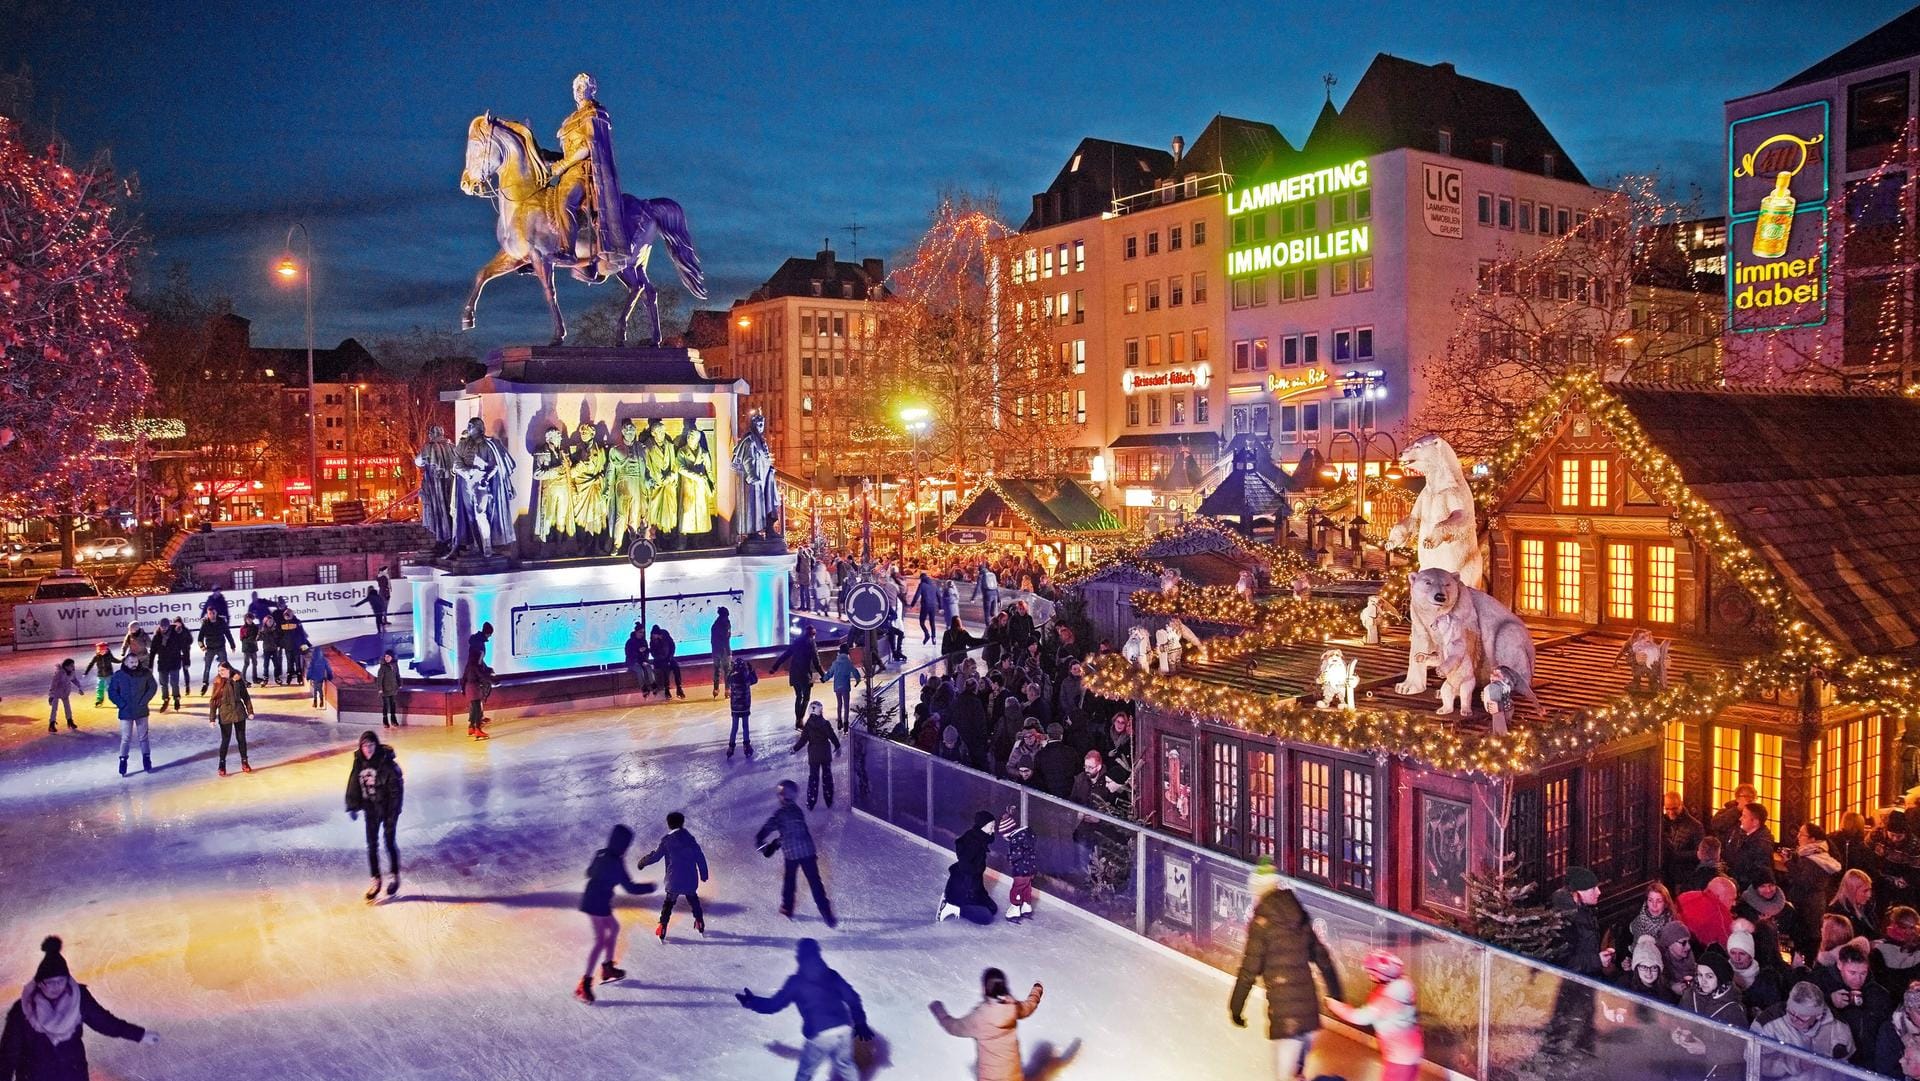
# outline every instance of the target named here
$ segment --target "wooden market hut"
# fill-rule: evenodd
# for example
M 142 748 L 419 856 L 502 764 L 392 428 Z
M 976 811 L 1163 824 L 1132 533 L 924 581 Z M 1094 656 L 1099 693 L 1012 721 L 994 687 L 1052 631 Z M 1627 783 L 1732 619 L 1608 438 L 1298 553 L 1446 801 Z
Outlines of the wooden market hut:
M 1073 478 L 1064 475 L 1038 478 L 990 477 L 958 506 L 941 528 L 941 539 L 958 544 L 1020 545 L 1052 549 L 1057 565 L 1088 562 L 1098 548 L 1118 542 L 1130 534 L 1090 491 Z
M 1172 677 L 1130 676 L 1141 732 L 1135 810 L 1160 827 L 1245 858 L 1270 854 L 1286 872 L 1399 911 L 1442 920 L 1465 915 L 1464 872 L 1492 865 L 1501 846 L 1518 855 L 1520 875 L 1550 891 L 1573 865 L 1593 868 L 1611 900 L 1627 899 L 1658 875 L 1660 793 L 1675 788 L 1704 819 L 1744 780 L 1758 786 L 1777 836 L 1809 818 L 1831 824 L 1845 811 L 1876 812 L 1912 778 L 1895 776 L 1908 658 L 1920 645 L 1920 579 L 1903 569 L 1920 553 L 1920 404 L 1902 396 L 1608 387 L 1578 376 L 1556 386 L 1529 415 L 1514 443 L 1494 459 L 1481 493 L 1491 592 L 1528 622 L 1538 646 L 1535 686 L 1547 719 L 1518 721 L 1519 738 L 1491 736 L 1484 717 L 1436 718 L 1434 693 L 1398 695 L 1409 649 L 1404 631 L 1390 629 L 1375 646 L 1348 635 L 1254 632 Z M 1672 644 L 1667 689 L 1630 692 L 1620 647 L 1642 626 Z M 1360 660 L 1358 710 L 1314 710 L 1319 654 L 1331 645 Z

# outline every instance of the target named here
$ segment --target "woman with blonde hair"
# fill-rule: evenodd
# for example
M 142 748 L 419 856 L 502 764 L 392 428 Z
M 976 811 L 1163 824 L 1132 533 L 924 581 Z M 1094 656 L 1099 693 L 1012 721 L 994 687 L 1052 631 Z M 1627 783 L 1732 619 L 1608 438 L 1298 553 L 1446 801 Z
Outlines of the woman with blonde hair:
M 1873 896 L 1873 881 L 1866 871 L 1854 867 L 1842 875 L 1833 900 L 1827 910 L 1828 914 L 1845 917 L 1851 925 L 1851 935 L 1871 939 L 1878 937 L 1879 907 Z
M 1839 950 L 1855 938 L 1852 923 L 1846 916 L 1829 912 L 1822 920 L 1818 950 L 1812 960 L 1812 967 L 1836 965 Z

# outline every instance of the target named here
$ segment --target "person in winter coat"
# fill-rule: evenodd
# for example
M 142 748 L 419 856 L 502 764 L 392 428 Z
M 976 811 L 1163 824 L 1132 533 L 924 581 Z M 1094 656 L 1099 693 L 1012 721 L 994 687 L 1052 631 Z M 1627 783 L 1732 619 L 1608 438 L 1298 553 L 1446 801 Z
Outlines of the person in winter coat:
M 817 940 L 802 937 L 796 944 L 797 969 L 772 996 L 762 997 L 745 987 L 734 996 L 742 1006 L 759 1014 L 777 1014 L 791 1004 L 801 1013 L 803 1041 L 795 1081 L 810 1081 L 825 1064 L 833 1081 L 858 1081 L 853 1052 L 854 1041 L 873 1039 L 860 997 L 841 975 L 824 963 Z
M 170 708 L 178 708 L 181 680 L 181 670 L 187 665 L 180 655 L 175 644 L 176 634 L 173 624 L 162 620 L 152 641 L 152 657 L 160 688 L 159 712 L 165 712 Z M 181 629 L 182 645 L 190 646 L 190 640 Z
M 1685 925 L 1676 921 L 1663 927 L 1656 935 L 1656 943 L 1660 951 L 1669 996 L 1676 999 L 1683 994 L 1697 967 L 1698 958 L 1691 935 L 1686 931 Z
M 290 608 L 282 606 L 276 617 L 279 622 L 281 648 L 286 664 L 286 679 L 291 684 L 298 685 L 304 680 L 304 670 L 301 664 L 303 648 L 311 645 L 302 623 Z
M 770 668 L 770 674 L 778 672 L 783 665 L 788 667 L 790 684 L 794 694 L 795 729 L 803 727 L 807 707 L 810 702 L 815 675 L 822 679 L 827 676 L 818 659 L 818 650 L 813 626 L 809 624 L 803 628 L 801 636 L 792 642 Z
M 663 943 L 677 898 L 684 896 L 693 914 L 696 931 L 704 936 L 704 916 L 698 893 L 699 884 L 708 880 L 708 866 L 703 852 L 694 836 L 684 828 L 684 814 L 676 810 L 666 816 L 667 832 L 653 851 L 640 859 L 637 869 L 643 870 L 654 863 L 664 860 L 666 869 L 663 902 L 655 935 Z
M 135 620 L 129 623 L 121 645 L 121 654 L 123 658 L 129 654 L 136 654 L 140 667 L 147 667 L 147 662 L 150 658 L 152 642 L 150 634 Z
M 850 698 L 852 683 L 858 672 L 852 657 L 851 640 L 843 642 L 831 666 L 827 669 L 825 678 L 832 681 L 836 704 L 836 725 L 842 732 L 848 729 L 850 711 Z
M 388 618 L 388 596 L 380 587 L 378 582 L 369 585 L 364 596 L 349 607 L 356 608 L 366 605 L 374 622 L 376 634 L 383 634 L 387 628 Z
M 981 925 L 991 924 L 998 907 L 984 882 L 990 848 L 996 828 L 996 819 L 990 811 L 977 811 L 971 828 L 957 835 L 954 847 L 957 861 L 950 865 L 941 903 L 937 909 L 936 923 L 957 915 Z
M 325 685 L 334 678 L 332 666 L 326 655 L 324 648 L 316 649 L 303 644 L 301 648 L 304 674 L 310 686 L 313 706 L 318 709 L 324 705 Z
M 1404 963 L 1400 957 L 1384 949 L 1373 949 L 1364 957 L 1362 967 L 1375 987 L 1362 1007 L 1352 1007 L 1335 997 L 1326 1000 L 1330 1013 L 1348 1024 L 1373 1028 L 1382 1058 L 1381 1081 L 1417 1081 L 1420 1065 L 1424 1058 L 1424 1038 L 1418 1020 L 1416 988 L 1405 975 Z
M 1633 944 L 1642 936 L 1655 937 L 1663 927 L 1677 919 L 1677 910 L 1671 894 L 1665 885 L 1656 882 L 1649 885 L 1643 897 L 1643 903 L 1634 915 L 1615 929 L 1614 938 L 1615 943 Z
M 1268 858 L 1262 857 L 1249 878 L 1250 891 L 1257 900 L 1247 930 L 1246 946 L 1229 1002 L 1230 1018 L 1236 1027 L 1245 1027 L 1243 1011 L 1255 979 L 1265 983 L 1268 1013 L 1268 1038 L 1275 1043 L 1276 1081 L 1293 1081 L 1304 1067 L 1314 1033 L 1320 1028 L 1320 1001 L 1309 966 L 1318 970 L 1329 998 L 1343 998 L 1338 972 L 1326 947 L 1317 935 L 1308 916 L 1291 891 L 1281 886 L 1281 879 Z
M 1822 1058 L 1850 1060 L 1855 1052 L 1851 1030 L 1832 1014 L 1822 993 L 1812 982 L 1801 981 L 1792 987 L 1785 1002 L 1756 1016 L 1750 1027 L 1755 1032 Z M 1813 1078 L 1812 1069 L 1784 1056 L 1768 1056 L 1762 1053 L 1761 1076 L 1767 1078 Z
M 1771 869 L 1773 852 L 1776 846 L 1768 823 L 1768 812 L 1765 806 L 1756 802 L 1749 802 L 1740 811 L 1737 828 L 1727 837 L 1723 850 L 1723 855 L 1737 884 L 1743 889 L 1753 884 L 1761 873 Z
M 804 748 L 808 754 L 807 806 L 809 810 L 814 808 L 823 784 L 825 800 L 828 807 L 833 807 L 834 797 L 833 758 L 840 752 L 840 741 L 830 725 L 825 721 L 823 703 L 813 702 L 809 706 L 805 724 L 793 747 L 793 752 L 797 753 Z
M 617 967 L 620 924 L 611 909 L 613 891 L 618 887 L 630 894 L 641 895 L 654 891 L 653 884 L 634 882 L 625 869 L 627 854 L 633 838 L 633 831 L 625 825 L 615 825 L 610 832 L 607 845 L 596 852 L 587 871 L 587 880 L 578 908 L 589 916 L 593 937 L 584 972 L 574 991 L 575 999 L 590 1005 L 596 1000 L 592 988 L 598 963 L 598 978 L 602 983 L 625 979 L 626 971 Z
M 663 626 L 655 624 L 649 639 L 649 650 L 655 669 L 659 689 L 664 698 L 669 694 L 669 684 L 680 699 L 685 697 L 681 666 L 676 659 L 676 643 L 671 635 Z
M 1872 1053 L 1881 1027 L 1890 1019 L 1899 1001 L 1889 994 L 1885 988 L 1870 979 L 1870 946 L 1857 939 L 1839 949 L 1836 964 L 1815 969 L 1814 978 L 1827 1000 L 1834 1017 L 1846 1025 L 1852 1034 L 1855 1053 L 1851 1060 L 1857 1065 L 1870 1066 Z
M 235 647 L 232 634 L 223 611 L 213 609 L 210 604 L 196 634 L 202 651 L 203 669 L 200 692 L 204 696 L 210 693 L 211 676 L 218 666 L 227 663 L 229 652 Z
M 1604 980 L 1613 963 L 1614 949 L 1603 947 L 1596 907 L 1601 893 L 1598 877 L 1587 867 L 1572 867 L 1567 870 L 1565 886 L 1553 894 L 1550 904 L 1566 918 L 1556 961 L 1563 968 L 1594 980 Z M 1589 985 L 1566 979 L 1557 988 L 1546 1036 L 1545 1049 L 1560 1056 L 1592 1055 L 1595 1041 L 1594 994 Z
M 1799 917 L 1793 945 L 1802 953 L 1812 954 L 1817 942 L 1819 914 L 1825 912 L 1832 898 L 1834 884 L 1845 868 L 1832 853 L 1826 831 L 1816 823 L 1806 822 L 1800 826 L 1795 839 L 1795 852 L 1787 867 L 1785 886 L 1789 900 Z
M 1876 1037 L 1871 1063 L 1874 1070 L 1886 1076 L 1912 1078 L 1920 1074 L 1920 1069 L 1907 1068 L 1909 1063 L 1920 1067 L 1920 984 L 1907 986 L 1901 1001 L 1901 1006 L 1882 1027 Z
M 760 847 L 763 855 L 770 856 L 777 850 L 783 851 L 784 861 L 780 913 L 791 920 L 793 913 L 796 873 L 804 873 L 816 908 L 829 928 L 837 927 L 837 921 L 818 872 L 817 855 L 804 812 L 795 804 L 799 786 L 791 780 L 781 780 L 777 786 L 777 808 L 755 835 L 754 843 Z M 770 834 L 777 835 L 773 842 L 767 841 Z
M 1677 902 L 1681 922 L 1687 927 L 1694 940 L 1702 946 L 1717 946 L 1724 949 L 1727 936 L 1731 930 L 1734 904 L 1737 898 L 1738 888 L 1734 879 L 1722 877 L 1712 880 L 1705 889 L 1682 894 Z
M 228 776 L 227 764 L 229 747 L 233 737 L 237 736 L 242 772 L 252 772 L 248 759 L 246 736 L 246 723 L 254 711 L 246 683 L 229 664 L 223 663 L 212 688 L 209 705 L 209 721 L 218 725 L 221 739 L 218 763 L 218 776 Z
M 964 627 L 957 615 L 950 618 L 940 640 L 940 650 L 946 665 L 950 669 L 958 665 L 963 655 L 982 644 L 983 640 L 971 635 Z
M 282 645 L 283 638 L 277 614 L 270 609 L 261 621 L 259 635 L 263 678 L 271 678 L 275 686 L 284 685 L 286 676 L 283 664 L 284 652 Z
M 1701 823 L 1686 807 L 1679 791 L 1668 790 L 1663 796 L 1663 815 L 1660 825 L 1662 848 L 1661 880 L 1671 889 L 1683 892 L 1686 887 L 1682 885 L 1695 865 L 1697 844 L 1705 833 Z
M 1007 845 L 1006 870 L 1012 879 L 1005 918 L 1015 923 L 1033 913 L 1033 898 L 1032 881 L 1038 870 L 1036 843 L 1032 829 L 1018 824 L 1014 809 L 1011 805 L 1000 819 L 997 830 Z
M 942 1028 L 951 1035 L 974 1040 L 976 1047 L 976 1081 L 1023 1081 L 1022 1057 L 1017 1036 L 1017 1023 L 1034 1013 L 1043 998 L 1043 985 L 1035 981 L 1024 1001 L 1012 998 L 1005 974 L 999 968 L 987 968 L 982 974 L 982 1001 L 964 1016 L 953 1018 L 939 1000 L 930 1003 L 929 1009 Z
M 1635 938 L 1627 966 L 1623 966 L 1614 982 L 1620 989 L 1667 1004 L 1675 1004 L 1679 997 L 1665 977 L 1665 968 L 1659 947 L 1654 936 L 1647 934 Z
M 1070 792 L 1075 774 L 1081 763 L 1081 754 L 1067 744 L 1064 726 L 1057 721 L 1047 726 L 1047 740 L 1034 756 L 1034 780 L 1043 791 L 1060 798 L 1066 798 Z
M 491 637 L 492 626 L 489 621 L 470 640 L 467 660 L 462 675 L 462 688 L 469 701 L 468 735 L 476 740 L 489 738 L 483 729 L 488 720 L 484 715 L 484 707 L 494 688 L 494 672 L 484 659 L 485 648 Z
M 250 681 L 258 681 L 262 678 L 259 660 L 261 640 L 261 627 L 251 612 L 243 615 L 243 621 L 238 634 L 240 650 L 242 654 L 242 676 Z
M 933 643 L 937 629 L 939 611 L 942 605 L 942 583 L 929 571 L 920 575 L 915 589 L 908 602 L 908 606 L 918 606 L 918 621 L 923 637 L 923 644 Z
M 750 718 L 752 702 L 752 688 L 758 681 L 758 676 L 749 659 L 743 656 L 733 657 L 727 679 L 727 690 L 731 719 L 727 755 L 730 760 L 734 754 L 736 737 L 743 742 L 746 756 L 751 759 L 753 752 L 751 740 Z
M 1853 934 L 1871 939 L 1877 936 L 1881 910 L 1874 897 L 1874 885 L 1871 877 L 1866 871 L 1855 868 L 1847 871 L 1841 876 L 1839 887 L 1826 912 L 1845 917 L 1852 925 Z
M 1769 956 L 1757 952 L 1754 936 L 1745 921 L 1736 921 L 1735 928 L 1728 938 L 1727 955 L 1734 982 L 1739 989 L 1743 1003 L 1749 1011 L 1756 1013 L 1784 1002 L 1786 973 L 1776 954 Z
M 82 1034 L 83 1025 L 103 1035 L 150 1045 L 159 1044 L 158 1034 L 117 1017 L 101 1006 L 86 986 L 75 981 L 62 954 L 62 939 L 51 935 L 41 942 L 43 957 L 33 977 L 6 1015 L 4 1029 L 0 1029 L 0 1077 L 12 1081 L 85 1081 L 90 1077 Z
M 49 707 L 48 733 L 57 732 L 56 717 L 60 709 L 64 707 L 67 725 L 70 730 L 78 730 L 74 722 L 71 704 L 71 694 L 82 690 L 74 659 L 68 658 L 56 665 L 53 671 L 48 697 Z
M 220 588 L 215 587 L 209 594 L 203 605 L 201 616 L 203 620 L 213 615 L 217 615 L 220 619 L 229 623 L 231 619 L 231 607 L 228 599 Z
M 396 839 L 397 820 L 403 808 L 404 778 L 392 748 L 381 743 L 377 733 L 368 729 L 360 738 L 350 769 L 345 796 L 345 806 L 350 819 L 365 813 L 365 830 L 371 883 L 364 896 L 370 902 L 376 898 L 382 885 L 379 856 L 379 842 L 383 837 L 392 876 L 386 887 L 386 895 L 392 897 L 400 887 L 400 862 Z
M 1731 969 L 1727 958 L 1717 951 L 1710 951 L 1698 964 L 1680 1003 L 1683 1008 L 1706 1019 L 1739 1028 L 1746 1027 L 1747 1013 L 1739 989 L 1731 977 Z M 1706 1040 L 1690 1028 L 1674 1029 L 1671 1038 L 1673 1043 L 1691 1055 L 1700 1057 L 1705 1065 L 1708 1056 L 1713 1055 Z M 1714 1061 L 1707 1068 L 1703 1076 L 1712 1078 L 1740 1076 L 1740 1060 L 1736 1057 L 1723 1061 Z M 1725 1045 L 1723 1040 L 1715 1037 L 1714 1044 Z
M 1909 906 L 1895 906 L 1886 914 L 1884 935 L 1872 943 L 1872 960 L 1876 979 L 1897 997 L 1903 994 L 1908 985 L 1920 976 L 1920 912 Z
M 727 691 L 728 683 L 727 677 L 731 668 L 733 632 L 729 608 L 723 606 L 718 609 L 715 621 L 710 630 L 710 649 L 712 693 L 714 697 L 719 697 Z
M 398 710 L 398 696 L 400 689 L 400 674 L 394 650 L 384 650 L 375 675 L 375 682 L 381 696 L 383 728 L 396 728 L 401 726 Z
M 125 777 L 130 748 L 137 734 L 145 771 L 151 772 L 152 767 L 148 734 L 149 704 L 159 692 L 159 684 L 150 671 L 138 664 L 139 655 L 130 652 L 123 657 L 121 670 L 115 673 L 108 685 L 108 697 L 116 708 L 120 726 L 119 774 Z
M 84 672 L 94 677 L 96 697 L 94 706 L 99 707 L 105 703 L 108 685 L 121 660 L 112 654 L 106 642 L 97 642 L 94 654 L 87 662 Z

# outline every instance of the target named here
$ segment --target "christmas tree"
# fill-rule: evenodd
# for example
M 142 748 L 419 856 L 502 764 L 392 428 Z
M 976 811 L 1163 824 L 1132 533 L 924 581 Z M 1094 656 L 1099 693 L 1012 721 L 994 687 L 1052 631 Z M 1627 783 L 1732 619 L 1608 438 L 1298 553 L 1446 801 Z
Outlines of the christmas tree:
M 1498 947 L 1543 960 L 1554 960 L 1566 918 L 1564 914 L 1551 906 L 1530 902 L 1537 888 L 1535 883 L 1522 881 L 1516 871 L 1516 856 L 1507 852 L 1492 874 L 1467 873 L 1466 884 L 1471 915 L 1470 931 L 1476 937 Z

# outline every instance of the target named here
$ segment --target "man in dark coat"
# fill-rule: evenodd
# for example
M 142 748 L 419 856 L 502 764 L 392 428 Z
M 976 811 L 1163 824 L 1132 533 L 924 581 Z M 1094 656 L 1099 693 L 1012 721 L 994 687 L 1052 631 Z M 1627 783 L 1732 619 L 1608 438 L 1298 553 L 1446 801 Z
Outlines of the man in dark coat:
M 1057 721 L 1047 727 L 1047 742 L 1036 754 L 1034 760 L 1034 779 L 1043 790 L 1056 797 L 1067 798 L 1070 794 L 1076 773 L 1083 756 L 1067 743 L 1063 726 Z
M 782 666 L 788 666 L 790 683 L 795 697 L 794 703 L 795 729 L 802 727 L 816 677 L 821 680 L 826 679 L 826 672 L 819 662 L 817 644 L 812 624 L 803 627 L 802 633 L 770 667 L 769 674 L 779 671 Z
M 636 621 L 623 646 L 624 661 L 643 697 L 654 691 L 654 674 L 651 666 L 649 645 L 642 623 Z
M 1552 907 L 1563 914 L 1564 920 L 1556 961 L 1561 967 L 1594 980 L 1603 980 L 1615 951 L 1603 947 L 1597 906 L 1601 892 L 1599 880 L 1592 870 L 1574 866 L 1567 871 L 1565 887 L 1555 892 L 1551 900 Z M 1594 1048 L 1594 1000 L 1592 988 L 1574 981 L 1562 981 L 1557 989 L 1553 1009 L 1547 1025 L 1545 1049 L 1551 1053 L 1592 1055 Z
M 212 609 L 211 605 L 203 618 L 197 631 L 197 638 L 202 651 L 203 667 L 200 692 L 203 696 L 208 693 L 212 675 L 218 665 L 227 663 L 229 651 L 234 647 L 234 641 L 225 616 L 221 611 Z
M 1270 861 L 1263 857 L 1250 878 L 1249 887 L 1257 899 L 1247 931 L 1246 947 L 1230 999 L 1230 1018 L 1237 1027 L 1245 1027 L 1244 1008 L 1255 979 L 1264 983 L 1267 999 L 1269 1040 L 1277 1041 L 1276 1078 L 1293 1078 L 1304 1066 L 1314 1033 L 1320 1026 L 1320 996 L 1308 966 L 1318 969 L 1329 997 L 1343 998 L 1341 983 L 1329 952 L 1313 928 L 1310 919 L 1291 891 L 1282 887 Z
M 388 897 L 394 896 L 400 885 L 400 863 L 396 839 L 397 819 L 403 808 L 404 778 L 392 748 L 381 744 L 378 734 L 369 729 L 362 734 L 351 766 L 345 794 L 345 806 L 350 818 L 365 814 L 365 832 L 372 883 L 364 896 L 369 902 L 375 899 L 381 887 L 379 843 L 383 837 L 392 878 L 385 889 Z
M 957 730 L 969 764 L 977 768 L 984 768 L 987 762 L 991 731 L 989 726 L 987 709 L 977 692 L 977 686 L 971 682 L 960 694 L 955 696 L 950 709 L 944 711 L 944 721 Z
M 86 1081 L 90 1076 L 81 1029 L 90 1028 L 103 1035 L 153 1045 L 159 1042 L 158 1034 L 113 1015 L 97 1002 L 87 987 L 74 981 L 62 954 L 62 941 L 51 935 L 40 944 L 44 956 L 33 978 L 5 1016 L 4 1029 L 0 1031 L 0 1077 L 25 1081 Z
M 643 870 L 653 863 L 664 859 L 666 868 L 662 907 L 655 936 L 663 943 L 677 897 L 685 896 L 694 917 L 696 932 L 704 934 L 703 910 L 697 892 L 700 883 L 708 879 L 708 867 L 703 852 L 696 839 L 684 827 L 684 815 L 677 811 L 667 814 L 666 821 L 668 831 L 653 851 L 640 859 L 637 870 Z
M 1696 847 L 1694 864 L 1673 888 L 1676 897 L 1682 893 L 1705 889 L 1707 884 L 1717 877 L 1732 877 L 1731 871 L 1722 859 L 1722 841 L 1716 836 L 1709 834 L 1702 837 Z
M 777 787 L 778 807 L 756 834 L 754 840 L 769 857 L 777 848 L 784 854 L 781 913 L 791 920 L 793 913 L 796 873 L 804 873 L 817 909 L 829 928 L 838 926 L 819 874 L 816 852 L 804 812 L 795 804 L 799 786 L 791 780 L 782 780 Z M 770 844 L 766 840 L 770 834 L 777 834 L 777 840 Z
M 923 644 L 932 643 L 938 630 L 938 613 L 941 606 L 942 588 L 940 581 L 928 570 L 921 573 L 908 605 L 918 607 L 918 622 L 923 635 Z
M 659 688 L 664 698 L 668 695 L 670 682 L 678 698 L 685 699 L 681 668 L 676 659 L 676 644 L 670 633 L 662 626 L 656 623 L 652 630 L 649 642 L 650 652 L 656 672 Z
M 1734 798 L 1713 814 L 1708 826 L 1708 832 L 1726 842 L 1739 827 L 1739 818 L 1742 810 L 1747 804 L 1758 800 L 1758 791 L 1751 783 L 1742 783 L 1734 789 Z
M 1750 802 L 1741 810 L 1737 827 L 1723 848 L 1723 856 L 1737 884 L 1743 889 L 1754 885 L 1762 875 L 1771 872 L 1775 842 L 1767 823 L 1767 808 L 1756 802 Z
M 148 669 L 138 664 L 138 657 L 130 652 L 122 658 L 122 668 L 108 680 L 107 696 L 116 708 L 120 729 L 119 774 L 125 776 L 132 743 L 137 737 L 145 771 L 152 772 L 149 737 L 150 702 L 159 692 L 159 684 Z
M 1676 791 L 1667 791 L 1664 796 L 1661 826 L 1662 851 L 1663 855 L 1661 877 L 1671 891 L 1684 892 L 1692 887 L 1689 880 L 1692 871 L 1696 865 L 1696 849 L 1704 832 L 1700 823 L 1685 806 L 1680 793 Z
M 808 751 L 809 771 L 807 793 L 807 808 L 813 810 L 824 782 L 825 803 L 831 808 L 834 801 L 834 781 L 831 767 L 833 759 L 840 749 L 840 743 L 830 723 L 825 720 L 823 703 L 813 701 L 809 706 L 804 726 L 793 748 L 795 753 L 804 748 Z
M 760 997 L 746 987 L 735 996 L 742 1006 L 761 1014 L 775 1014 L 793 1004 L 801 1014 L 804 1044 L 800 1052 L 797 1077 L 803 1081 L 814 1077 L 822 1064 L 829 1064 L 831 1078 L 856 1077 L 852 1042 L 872 1039 L 861 999 L 842 976 L 824 963 L 817 940 L 805 937 L 796 943 L 797 969 L 771 997 Z

